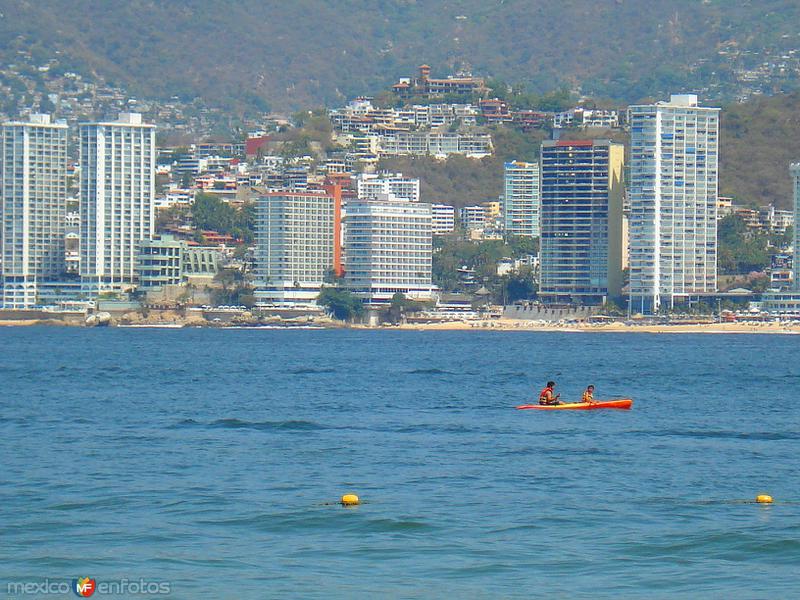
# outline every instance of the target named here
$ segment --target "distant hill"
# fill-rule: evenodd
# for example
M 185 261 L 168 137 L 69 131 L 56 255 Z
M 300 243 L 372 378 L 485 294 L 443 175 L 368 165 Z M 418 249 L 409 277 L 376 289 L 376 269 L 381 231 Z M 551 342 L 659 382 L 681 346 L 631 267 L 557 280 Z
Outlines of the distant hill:
M 800 4 L 795 0 L 449 0 L 298 0 L 288 1 L 241 0 L 227 3 L 209 0 L 154 2 L 150 0 L 49 0 L 45 1 L 0 0 L 0 62 L 11 64 L 18 49 L 28 49 L 47 57 L 59 50 L 62 64 L 82 73 L 93 72 L 142 95 L 196 97 L 230 107 L 288 109 L 338 102 L 358 94 L 375 93 L 425 61 L 442 75 L 459 68 L 521 84 L 536 92 L 580 85 L 584 93 L 629 102 L 648 97 L 662 97 L 674 90 L 699 91 L 702 97 L 723 100 L 757 87 L 767 93 L 797 88 L 800 55 L 791 52 L 799 47 Z

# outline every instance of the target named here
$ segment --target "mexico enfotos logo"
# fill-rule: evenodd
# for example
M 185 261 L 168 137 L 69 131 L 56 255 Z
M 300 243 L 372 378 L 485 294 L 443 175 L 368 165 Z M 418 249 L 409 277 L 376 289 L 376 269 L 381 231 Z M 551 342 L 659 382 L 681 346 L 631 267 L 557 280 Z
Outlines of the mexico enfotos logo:
M 131 596 L 136 595 L 168 595 L 172 591 L 170 582 L 148 581 L 142 578 L 136 579 L 123 578 L 118 580 L 98 581 L 92 577 L 84 576 L 76 578 L 71 581 L 46 579 L 36 582 L 8 582 L 7 587 L 7 595 L 11 596 L 34 595 L 38 596 L 47 595 L 64 595 L 73 592 L 76 596 L 85 598 L 94 596 L 111 595 Z

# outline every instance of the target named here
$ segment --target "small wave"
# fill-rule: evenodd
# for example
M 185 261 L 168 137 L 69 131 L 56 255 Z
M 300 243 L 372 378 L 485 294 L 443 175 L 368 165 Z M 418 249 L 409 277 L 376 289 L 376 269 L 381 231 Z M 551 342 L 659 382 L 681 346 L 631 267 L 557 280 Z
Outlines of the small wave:
M 282 421 L 249 421 L 232 418 L 230 419 L 222 419 L 214 421 L 209 425 L 210 427 L 236 429 L 251 429 L 264 431 L 275 430 L 284 430 L 307 431 L 322 430 L 326 428 L 319 424 L 309 421 L 296 420 Z
M 517 372 L 504 372 L 497 375 L 501 378 L 523 378 L 527 379 L 531 375 L 528 373 L 519 371 Z
M 421 424 L 416 425 L 410 425 L 394 430 L 399 433 L 416 433 L 425 432 L 448 433 L 469 433 L 477 431 L 475 428 L 467 427 L 460 425 Z
M 331 526 L 331 519 L 329 515 L 319 511 L 300 511 L 291 513 L 266 513 L 262 512 L 220 519 L 197 520 L 203 526 L 213 526 L 227 528 L 242 528 L 263 531 L 283 532 L 301 529 L 325 529 Z
M 177 423 L 168 426 L 167 429 L 176 429 L 192 427 L 201 425 L 200 423 L 191 418 L 187 418 L 182 420 Z
M 436 375 L 440 374 L 447 375 L 455 375 L 456 373 L 449 371 L 436 368 L 427 368 L 423 369 L 414 369 L 407 372 L 409 374 L 413 374 Z
M 699 438 L 722 439 L 735 439 L 769 441 L 794 440 L 800 440 L 800 432 L 747 432 L 716 430 L 661 430 L 641 431 L 632 431 L 629 433 L 658 437 L 680 437 Z
M 784 562 L 784 559 L 789 559 L 793 562 L 800 547 L 800 541 L 788 537 L 765 540 L 755 534 L 743 532 L 715 532 L 689 535 L 674 535 L 666 539 L 638 541 L 630 545 L 628 551 L 635 556 L 642 557 L 689 556 L 693 554 L 702 555 L 712 555 L 737 562 L 751 560 L 756 556 L 763 558 L 768 555 L 771 561 Z
M 55 504 L 46 507 L 46 510 L 61 511 L 83 510 L 94 509 L 102 507 L 117 507 L 127 502 L 124 497 L 115 497 L 111 498 L 105 498 L 81 501 L 68 501 Z
M 292 369 L 287 372 L 290 374 L 311 374 L 332 373 L 336 371 L 331 368 L 322 368 L 305 367 L 301 368 Z
M 209 422 L 199 422 L 191 418 L 187 418 L 167 427 L 169 429 L 195 428 L 199 427 L 206 428 L 239 429 L 249 429 L 263 431 L 313 431 L 326 429 L 326 427 L 315 422 L 299 420 L 275 421 L 251 421 L 234 418 L 219 419 Z
M 206 427 L 214 429 L 254 429 L 260 431 L 316 431 L 329 428 L 312 421 L 248 421 L 241 419 L 219 419 L 212 421 L 206 423 L 192 419 L 184 419 L 167 427 L 167 429 L 180 429 L 198 427 Z
M 361 531 L 387 533 L 396 532 L 400 533 L 405 532 L 430 531 L 437 529 L 434 525 L 421 521 L 409 519 L 402 519 L 380 518 L 358 523 L 355 528 Z

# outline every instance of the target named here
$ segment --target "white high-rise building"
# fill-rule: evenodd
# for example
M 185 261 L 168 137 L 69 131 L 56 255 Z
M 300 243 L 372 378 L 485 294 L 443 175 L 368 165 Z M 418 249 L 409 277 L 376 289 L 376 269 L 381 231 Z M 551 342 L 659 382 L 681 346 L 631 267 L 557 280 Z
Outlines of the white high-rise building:
M 89 123 L 79 125 L 80 148 L 81 278 L 84 292 L 93 295 L 100 291 L 130 288 L 134 284 L 139 241 L 153 238 L 154 222 L 155 159 L 155 129 L 153 125 L 142 123 L 141 114 L 124 112 L 116 122 Z
M 38 287 L 41 282 L 57 279 L 65 271 L 64 246 L 66 209 L 67 125 L 60 123 L 51 123 L 49 115 L 32 115 L 29 122 L 11 122 L 3 124 L 0 145 L 0 250 L 0 287 L 2 291 L 0 306 L 7 309 L 20 309 L 31 308 L 37 304 Z
M 540 168 L 538 163 L 532 163 L 517 161 L 505 162 L 503 207 L 504 223 L 506 235 L 515 236 L 540 237 Z
M 432 213 L 430 204 L 411 202 L 407 200 L 357 200 L 348 202 L 344 222 L 345 286 L 370 305 L 388 304 L 396 292 L 400 292 L 410 299 L 419 300 L 428 300 L 432 298 Z
M 433 235 L 445 235 L 454 231 L 455 227 L 455 207 L 443 204 L 431 204 L 432 216 L 432 231 Z
M 420 198 L 420 179 L 405 177 L 400 173 L 385 173 L 373 174 L 365 173 L 359 175 L 357 179 L 357 193 L 359 199 L 376 199 L 393 195 L 398 198 L 406 199 L 413 202 L 418 202 Z
M 715 293 L 717 284 L 717 225 L 719 108 L 699 107 L 696 95 L 673 95 L 669 101 L 630 107 L 631 145 L 630 170 L 630 307 L 633 312 L 653 314 L 664 304 L 672 308 L 677 301 L 696 295 Z
M 314 305 L 326 278 L 333 271 L 340 271 L 340 209 L 335 194 L 308 192 L 271 192 L 258 198 L 256 208 L 256 288 L 255 297 L 259 305 L 276 304 Z
M 790 171 L 793 183 L 794 209 L 794 229 L 793 250 L 794 252 L 793 265 L 795 289 L 800 292 L 800 163 L 793 163 L 790 167 Z

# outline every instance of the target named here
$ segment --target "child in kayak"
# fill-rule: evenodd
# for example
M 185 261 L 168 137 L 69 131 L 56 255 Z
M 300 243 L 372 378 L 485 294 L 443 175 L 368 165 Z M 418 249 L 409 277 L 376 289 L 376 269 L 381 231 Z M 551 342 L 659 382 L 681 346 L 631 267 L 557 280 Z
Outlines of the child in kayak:
M 560 394 L 554 395 L 555 382 L 551 381 L 548 381 L 546 387 L 540 392 L 539 397 L 539 405 L 559 405 Z
M 593 395 L 595 387 L 594 385 L 589 385 L 583 393 L 581 402 L 585 403 L 594 404 L 595 402 Z

